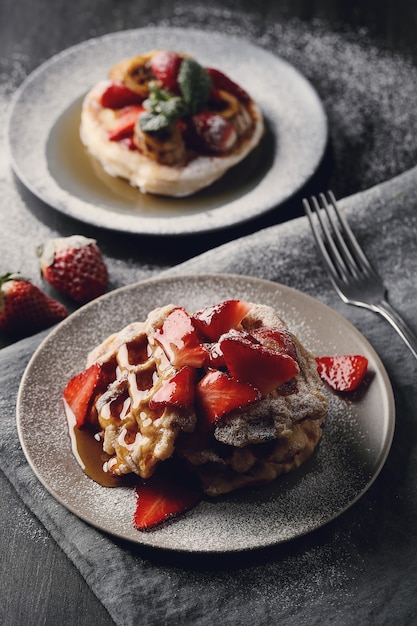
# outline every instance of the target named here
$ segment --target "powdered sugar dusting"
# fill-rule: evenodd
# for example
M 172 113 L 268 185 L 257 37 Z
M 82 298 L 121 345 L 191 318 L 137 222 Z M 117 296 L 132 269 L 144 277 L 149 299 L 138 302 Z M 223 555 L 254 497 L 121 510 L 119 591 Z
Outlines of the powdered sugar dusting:
M 201 4 L 191 11 L 183 7 L 177 7 L 172 23 L 180 25 L 185 22 L 222 32 L 246 37 L 291 62 L 310 79 L 322 98 L 329 120 L 332 146 L 335 162 L 330 185 L 338 197 L 348 195 L 388 179 L 414 166 L 417 159 L 417 138 L 413 130 L 416 126 L 417 112 L 413 104 L 417 95 L 417 69 L 412 60 L 399 53 L 383 49 L 370 39 L 365 29 L 354 32 L 346 29 L 341 33 L 332 31 L 326 21 L 317 18 L 307 22 L 295 18 L 274 20 L 260 30 L 256 15 L 234 13 L 226 9 L 209 10 Z
M 175 4 L 170 15 L 162 19 L 157 7 L 139 19 L 151 26 L 186 26 L 245 38 L 288 60 L 309 79 L 318 91 L 328 116 L 334 162 L 330 184 L 338 198 L 366 188 L 414 166 L 417 159 L 417 134 L 412 130 L 416 127 L 417 69 L 405 56 L 376 48 L 365 31 L 336 33 L 331 30 L 326 22 L 318 19 L 306 23 L 296 19 L 273 21 L 261 29 L 256 15 L 193 2 L 191 7 L 187 3 Z M 13 207 L 13 211 L 3 210 L 0 247 L 10 269 L 17 270 L 39 282 L 37 257 L 28 250 L 26 233 L 30 232 L 35 246 L 51 235 L 60 234 L 73 224 L 62 223 L 53 212 L 23 189 L 18 187 L 11 173 L 8 150 L 0 150 L 0 186 L 4 207 Z M 67 40 L 48 38 L 42 48 L 43 58 L 35 59 L 21 52 L 0 60 L 0 110 L 6 118 L 11 95 L 38 63 L 65 47 L 78 42 L 79 32 L 74 28 L 66 33 Z M 159 252 L 149 258 L 138 257 L 145 263 L 139 267 L 131 258 L 112 259 L 111 281 L 113 286 L 129 283 L 158 271 L 162 266 Z M 112 11 L 112 28 L 119 31 L 126 26 L 126 9 L 115 5 Z M 106 32 L 103 20 L 97 14 L 89 26 L 89 36 L 101 36 Z M 92 15 L 80 13 L 76 20 L 92 19 Z M 0 128 L 1 142 L 5 137 L 5 125 Z M 135 19 L 129 19 L 129 24 L 135 25 Z
M 233 551 L 284 542 L 317 528 L 339 514 L 362 494 L 381 467 L 392 437 L 393 417 L 390 396 L 376 356 L 361 336 L 342 319 L 318 302 L 290 289 L 269 282 L 237 276 L 215 275 L 198 275 L 150 281 L 114 292 L 91 303 L 67 320 L 51 334 L 35 356 L 22 383 L 18 412 L 21 441 L 34 471 L 55 497 L 76 514 L 102 529 L 135 542 L 177 550 L 201 552 Z M 314 455 L 302 468 L 260 489 L 250 489 L 211 501 L 205 501 L 184 517 L 151 533 L 137 533 L 132 524 L 135 499 L 133 489 L 101 487 L 85 476 L 72 455 L 61 396 L 66 381 L 84 366 L 87 352 L 111 333 L 135 320 L 142 321 L 150 310 L 171 302 L 194 311 L 232 296 L 273 306 L 311 351 L 343 348 L 346 341 L 352 349 L 368 354 L 375 376 L 364 398 L 348 400 L 330 394 L 331 409 L 325 423 L 323 438 Z M 343 338 L 339 333 L 340 326 L 344 328 Z

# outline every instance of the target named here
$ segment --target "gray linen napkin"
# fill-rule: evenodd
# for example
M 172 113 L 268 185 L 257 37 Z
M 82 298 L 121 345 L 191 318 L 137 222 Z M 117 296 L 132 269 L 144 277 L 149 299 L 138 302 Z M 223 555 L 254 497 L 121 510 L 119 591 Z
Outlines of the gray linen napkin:
M 271 227 L 205 253 L 166 272 L 164 276 L 184 273 L 225 272 L 251 275 L 287 284 L 320 299 L 349 318 L 371 342 L 384 362 L 393 385 L 398 415 L 395 438 L 387 463 L 373 486 L 352 508 L 325 528 L 275 549 L 230 557 L 200 558 L 166 554 L 128 545 L 108 537 L 80 521 L 48 495 L 32 473 L 19 446 L 15 423 L 15 399 L 22 372 L 34 349 L 45 334 L 24 340 L 0 352 L 0 465 L 24 501 L 38 517 L 79 570 L 117 624 L 252 624 L 265 625 L 279 622 L 288 625 L 349 623 L 411 623 L 417 614 L 415 555 L 417 551 L 417 389 L 415 382 L 417 364 L 401 341 L 385 322 L 374 315 L 342 304 L 330 286 L 317 256 L 306 218 L 302 217 L 294 221 Z M 341 201 L 351 225 L 389 286 L 392 301 L 417 330 L 415 299 L 417 276 L 417 168 L 388 182 Z

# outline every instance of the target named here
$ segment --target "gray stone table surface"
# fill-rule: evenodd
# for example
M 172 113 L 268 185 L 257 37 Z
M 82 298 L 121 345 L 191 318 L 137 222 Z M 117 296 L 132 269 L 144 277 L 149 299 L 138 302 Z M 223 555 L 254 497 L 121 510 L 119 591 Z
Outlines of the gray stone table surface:
M 111 290 L 164 272 L 172 275 L 207 271 L 246 274 L 283 283 L 315 296 L 348 317 L 372 343 L 382 359 L 393 384 L 398 418 L 393 447 L 382 473 L 367 494 L 341 518 L 317 532 L 277 549 L 231 559 L 197 560 L 132 548 L 99 533 L 68 513 L 48 495 L 31 472 L 19 444 L 15 422 L 16 394 L 26 363 L 47 332 L 14 343 L 2 336 L 0 355 L 0 518 L 0 622 L 5 625 L 36 624 L 210 624 L 222 621 L 226 624 L 414 624 L 417 619 L 415 559 L 416 551 L 416 364 L 400 340 L 381 319 L 342 304 L 324 277 L 301 207 L 301 195 L 332 186 L 357 233 L 390 286 L 391 298 L 416 330 L 417 225 L 416 220 L 416 121 L 417 61 L 413 47 L 417 8 L 414 2 L 355 2 L 351 3 L 303 2 L 211 2 L 210 7 L 198 2 L 133 2 L 129 0 L 98 0 L 50 3 L 45 0 L 4 0 L 0 7 L 0 252 L 2 270 L 20 270 L 43 288 L 34 251 L 37 245 L 51 236 L 81 232 L 96 238 L 108 262 Z M 194 27 L 243 37 L 287 59 L 309 78 L 322 99 L 329 119 L 330 142 L 324 161 L 306 188 L 270 215 L 229 231 L 209 235 L 170 239 L 124 236 L 82 224 L 62 215 L 33 196 L 12 173 L 5 137 L 5 120 L 12 95 L 24 79 L 45 60 L 69 46 L 105 33 L 150 25 Z

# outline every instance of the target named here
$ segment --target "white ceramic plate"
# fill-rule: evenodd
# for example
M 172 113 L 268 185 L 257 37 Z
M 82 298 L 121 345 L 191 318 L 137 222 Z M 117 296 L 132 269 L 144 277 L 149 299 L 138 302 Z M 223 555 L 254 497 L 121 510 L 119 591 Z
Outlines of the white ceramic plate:
M 321 103 L 311 84 L 291 65 L 267 51 L 244 40 L 209 32 L 171 28 L 148 28 L 115 33 L 87 41 L 58 54 L 38 68 L 22 85 L 14 97 L 9 118 L 8 137 L 13 168 L 20 179 L 35 195 L 56 209 L 83 222 L 123 232 L 165 235 L 172 235 L 205 232 L 231 226 L 249 220 L 278 206 L 300 189 L 314 173 L 323 155 L 327 141 L 327 120 Z M 244 161 L 211 187 L 189 198 L 173 199 L 143 194 L 124 181 L 107 176 L 98 164 L 88 156 L 79 139 L 79 123 L 82 99 L 92 85 L 106 77 L 110 67 L 120 60 L 158 47 L 183 50 L 193 55 L 203 65 L 218 67 L 247 89 L 259 103 L 266 119 L 267 131 L 259 147 Z
M 20 440 L 28 461 L 41 482 L 58 501 L 86 522 L 111 534 L 140 544 L 177 551 L 214 553 L 246 550 L 278 544 L 311 532 L 338 516 L 355 502 L 373 482 L 385 462 L 393 437 L 395 414 L 392 390 L 385 370 L 376 353 L 365 339 L 348 321 L 319 301 L 282 285 L 249 277 L 228 275 L 194 275 L 164 279 L 154 279 L 117 290 L 85 306 L 65 320 L 48 336 L 31 359 L 21 383 L 17 406 L 17 417 Z M 141 320 L 155 307 L 172 302 L 193 311 L 228 298 L 240 298 L 273 306 L 307 347 L 316 355 L 352 353 L 361 353 L 368 357 L 372 380 L 365 394 L 355 399 L 330 394 L 330 410 L 325 425 L 323 437 L 312 458 L 298 470 L 262 488 L 244 490 L 212 501 L 203 501 L 193 510 L 165 526 L 150 532 L 139 532 L 133 528 L 135 497 L 133 488 L 104 488 L 85 475 L 72 454 L 61 395 L 67 380 L 84 367 L 87 352 L 108 335 L 136 319 Z

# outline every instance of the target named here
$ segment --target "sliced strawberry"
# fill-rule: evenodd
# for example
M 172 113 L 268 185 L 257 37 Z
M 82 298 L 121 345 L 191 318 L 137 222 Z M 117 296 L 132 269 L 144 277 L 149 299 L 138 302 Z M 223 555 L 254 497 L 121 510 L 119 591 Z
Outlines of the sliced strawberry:
M 120 109 L 117 117 L 117 121 L 112 129 L 108 133 L 108 139 L 111 141 L 119 141 L 132 135 L 139 115 L 145 109 L 140 105 L 131 105 Z
M 192 318 L 197 329 L 204 337 L 210 341 L 217 341 L 221 335 L 237 327 L 251 308 L 250 304 L 241 300 L 227 300 L 218 304 L 206 308 L 194 314 Z
M 250 98 L 249 94 L 239 85 L 233 81 L 226 75 L 222 72 L 214 68 L 206 68 L 206 70 L 212 79 L 214 88 L 221 89 L 227 91 L 236 97 L 243 102 L 248 102 Z
M 178 73 L 182 60 L 182 58 L 176 53 L 171 51 L 161 50 L 152 55 L 151 62 L 151 70 L 155 77 L 160 80 L 167 89 L 176 91 L 178 86 L 177 79 Z
M 232 124 L 227 120 L 218 114 L 206 112 L 202 112 L 192 116 L 189 123 L 187 138 L 190 144 L 199 150 L 211 153 L 224 153 L 233 148 L 237 140 L 237 134 Z
M 226 368 L 226 365 L 223 354 L 221 350 L 218 342 L 206 344 L 207 352 L 207 358 L 205 364 L 205 368 L 219 369 Z
M 261 327 L 251 331 L 251 335 L 260 343 L 269 349 L 278 352 L 289 354 L 292 358 L 296 360 L 297 356 L 295 345 L 293 340 L 289 331 L 284 330 L 274 327 Z
M 135 528 L 142 531 L 149 530 L 170 519 L 195 507 L 202 499 L 201 493 L 197 490 L 179 483 L 161 479 L 158 477 L 154 476 L 150 479 L 136 487 L 137 504 L 134 516 L 134 524 Z
M 194 405 L 195 386 L 196 376 L 196 372 L 195 368 L 188 366 L 184 366 L 172 377 L 167 381 L 158 389 L 149 403 L 149 407 L 153 410 L 169 406 L 185 410 L 192 410 Z
M 99 103 L 105 108 L 118 109 L 131 105 L 141 104 L 143 100 L 142 96 L 128 88 L 122 81 L 112 81 L 104 91 L 99 99 Z
M 77 374 L 71 378 L 64 389 L 63 396 L 75 416 L 77 427 L 81 428 L 89 425 L 92 426 L 96 425 L 97 415 L 94 405 L 95 398 L 99 390 L 104 390 L 105 386 L 105 373 L 103 368 L 100 364 L 94 363 L 87 369 Z
M 200 422 L 200 426 L 204 429 L 210 428 L 217 420 L 227 413 L 236 409 L 240 409 L 260 399 L 260 395 L 259 391 L 249 384 L 239 381 L 218 370 L 209 370 L 199 382 L 196 389 L 196 399 L 199 412 Z
M 207 356 L 207 350 L 205 346 L 200 343 L 199 338 L 191 317 L 183 307 L 176 307 L 168 316 L 165 320 L 161 328 L 155 331 L 155 339 L 162 347 L 173 366 L 177 369 L 187 365 L 199 368 L 203 366 Z
M 251 341 L 242 334 L 235 332 L 223 335 L 219 342 L 227 366 L 232 376 L 240 381 L 248 383 L 257 388 L 264 396 L 296 376 L 299 371 L 299 367 L 296 361 L 289 355 L 271 350 L 261 344 Z
M 123 144 L 130 151 L 138 151 L 138 146 L 135 144 L 133 134 L 120 140 L 120 144 Z
M 365 356 L 359 355 L 344 355 L 340 356 L 330 356 L 316 357 L 319 375 L 327 384 L 337 391 L 346 392 L 356 390 L 363 380 L 366 374 L 368 366 L 368 360 Z

